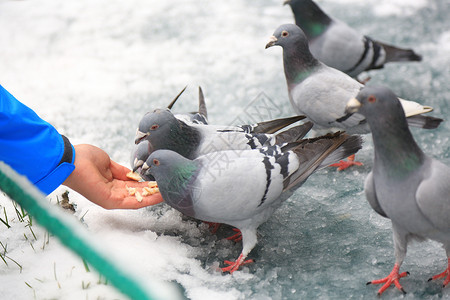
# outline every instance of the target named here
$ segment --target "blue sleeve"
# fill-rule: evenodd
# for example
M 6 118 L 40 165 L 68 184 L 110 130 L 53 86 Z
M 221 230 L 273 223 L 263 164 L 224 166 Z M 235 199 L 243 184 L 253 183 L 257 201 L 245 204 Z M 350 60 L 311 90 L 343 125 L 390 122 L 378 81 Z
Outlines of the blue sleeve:
M 45 194 L 49 194 L 61 184 L 74 171 L 75 150 L 67 138 L 59 134 L 57 130 L 50 124 L 39 117 L 34 111 L 23 104 L 16 99 L 0 85 L 0 160 L 9 165 L 19 173 L 25 176 Z

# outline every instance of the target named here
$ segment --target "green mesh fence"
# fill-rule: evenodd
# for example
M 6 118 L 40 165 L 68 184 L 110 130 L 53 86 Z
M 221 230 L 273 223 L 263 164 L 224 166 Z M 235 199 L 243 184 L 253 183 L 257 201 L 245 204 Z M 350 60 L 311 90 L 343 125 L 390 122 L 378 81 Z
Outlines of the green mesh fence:
M 27 181 L 25 177 L 19 175 L 7 165 L 0 161 L 0 189 L 4 192 L 12 199 L 22 206 L 39 224 L 46 228 L 49 232 L 55 236 L 65 245 L 81 257 L 92 266 L 120 291 L 132 299 L 144 300 L 157 299 L 154 292 L 150 291 L 148 286 L 145 285 L 131 274 L 106 257 L 99 246 L 90 238 L 87 230 L 73 218 L 62 211 L 57 207 L 51 205 L 45 198 L 43 194 Z

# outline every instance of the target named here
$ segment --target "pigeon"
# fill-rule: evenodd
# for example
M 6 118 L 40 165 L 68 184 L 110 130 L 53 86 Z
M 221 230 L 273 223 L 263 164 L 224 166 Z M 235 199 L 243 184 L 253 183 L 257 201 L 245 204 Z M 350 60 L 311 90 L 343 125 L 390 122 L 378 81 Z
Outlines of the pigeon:
M 267 145 L 271 145 L 301 138 L 310 130 L 312 124 L 308 122 L 304 124 L 296 126 L 277 134 L 272 133 L 282 128 L 305 118 L 304 116 L 297 116 L 258 123 L 254 125 L 230 126 L 189 124 L 175 117 L 171 111 L 167 109 L 156 109 L 154 112 L 148 113 L 141 119 L 136 136 L 135 143 L 137 144 L 144 140 L 150 141 L 150 152 L 160 149 L 167 149 L 175 151 L 189 159 L 194 159 L 200 155 L 215 151 L 231 149 L 240 150 L 258 148 Z
M 371 132 L 364 116 L 358 113 L 350 114 L 343 113 L 348 99 L 355 97 L 364 85 L 348 75 L 317 60 L 310 52 L 307 39 L 303 31 L 296 24 L 286 24 L 280 26 L 274 33 L 267 44 L 266 48 L 276 45 L 283 47 L 283 56 L 284 70 L 287 83 L 290 102 L 297 114 L 306 115 L 308 119 L 314 123 L 313 129 L 322 133 L 337 130 L 344 130 L 351 134 L 363 134 Z M 410 125 L 430 129 L 438 127 L 442 119 L 421 115 L 433 110 L 428 106 L 424 106 L 412 101 L 401 99 L 402 105 Z M 347 162 L 343 162 L 343 167 L 347 167 L 353 163 Z
M 141 170 L 142 166 L 145 162 L 150 154 L 152 150 L 150 143 L 146 140 L 142 140 L 139 144 L 135 145 L 134 149 L 133 149 L 130 162 L 132 167 L 132 171 L 140 174 L 142 178 L 146 181 L 153 181 L 155 180 L 153 176 L 149 176 L 144 174 Z
M 145 180 L 155 180 L 141 173 L 141 166 L 152 152 L 159 149 L 169 149 L 175 151 L 188 158 L 193 159 L 202 154 L 221 150 L 232 149 L 237 150 L 257 148 L 268 145 L 293 141 L 304 137 L 312 127 L 312 123 L 308 122 L 276 134 L 275 133 L 281 129 L 305 118 L 304 116 L 296 116 L 272 120 L 250 125 L 231 126 L 209 125 L 207 121 L 206 107 L 202 90 L 199 86 L 199 112 L 187 114 L 172 114 L 171 109 L 179 97 L 184 91 L 186 86 L 169 105 L 167 109 L 159 109 L 146 113 L 140 121 L 135 138 L 135 146 L 131 155 L 131 161 L 133 172 L 138 171 Z
M 198 112 L 187 113 L 181 114 L 174 114 L 175 118 L 189 124 L 201 124 L 206 125 L 208 124 L 207 113 L 206 105 L 204 95 L 201 87 L 199 85 L 199 107 Z M 148 141 L 140 143 L 136 144 L 131 153 L 131 165 L 134 172 L 138 171 L 150 154 L 152 148 Z M 186 89 L 187 87 L 186 85 L 171 102 L 167 107 L 170 111 L 173 106 Z M 153 182 L 154 178 L 143 175 L 145 174 L 140 174 L 144 180 Z
M 355 77 L 362 72 L 367 70 L 383 68 L 384 64 L 390 62 L 398 62 L 421 61 L 422 57 L 410 49 L 403 49 L 377 41 L 367 36 L 361 34 L 343 22 L 339 20 L 331 18 L 317 5 L 311 0 L 288 0 L 283 3 L 290 5 L 295 18 L 295 22 L 305 33 L 309 41 L 309 46 L 312 54 L 318 59 L 327 65 L 346 73 L 351 76 Z
M 286 199 L 293 194 L 294 190 L 301 186 L 310 175 L 317 170 L 331 163 L 358 151 L 361 146 L 361 138 L 357 136 L 350 136 L 341 132 L 321 137 L 255 149 L 236 151 L 230 150 L 214 152 L 199 156 L 192 160 L 170 150 L 158 150 L 153 152 L 142 167 L 145 172 L 154 176 L 158 184 L 159 189 L 165 202 L 185 215 L 208 222 L 229 224 L 241 230 L 243 246 L 242 251 L 237 260 L 233 262 L 225 261 L 229 266 L 222 268 L 223 272 L 234 273 L 241 265 L 251 262 L 244 260 L 257 243 L 256 231 L 259 225 L 266 221 L 281 204 Z
M 385 278 L 368 282 L 368 284 L 385 284 L 379 289 L 378 294 L 382 294 L 392 283 L 405 294 L 404 289 L 400 286 L 399 279 L 407 275 L 407 271 L 399 274 L 399 270 L 406 254 L 408 243 L 413 240 L 419 240 L 431 239 L 442 243 L 446 252 L 448 260 L 448 267 L 444 272 L 429 279 L 444 278 L 444 286 L 450 282 L 450 218 L 450 168 L 439 161 L 424 154 L 415 141 L 408 127 L 402 106 L 394 93 L 386 87 L 368 87 L 362 89 L 356 97 L 348 102 L 346 109 L 349 113 L 358 112 L 365 116 L 372 132 L 374 147 L 374 162 L 373 169 L 366 178 L 364 188 L 366 197 L 371 207 L 379 214 L 390 219 L 392 223 L 394 242 L 395 264 L 391 273 Z

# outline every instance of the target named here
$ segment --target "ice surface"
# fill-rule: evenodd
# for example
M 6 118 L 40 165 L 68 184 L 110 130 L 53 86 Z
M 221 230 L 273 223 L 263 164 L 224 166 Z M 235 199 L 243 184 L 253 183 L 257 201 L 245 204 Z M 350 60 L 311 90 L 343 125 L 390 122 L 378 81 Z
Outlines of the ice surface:
M 211 123 L 224 124 L 293 114 L 288 101 L 281 60 L 281 48 L 263 49 L 278 24 L 293 22 L 291 10 L 279 1 L 152 1 L 144 0 L 112 1 L 0 0 L 0 84 L 76 143 L 91 143 L 105 149 L 115 160 L 127 165 L 138 119 L 147 111 L 166 106 L 186 83 L 189 87 L 174 109 L 183 112 L 195 110 L 197 106 L 197 86 L 201 85 L 205 93 Z M 82 218 L 85 225 L 138 276 L 179 282 L 190 299 L 322 299 L 375 298 L 377 287 L 364 285 L 367 281 L 388 275 L 394 261 L 390 224 L 370 208 L 363 195 L 363 180 L 371 168 L 373 149 L 370 136 L 364 136 L 365 146 L 356 157 L 366 165 L 341 173 L 328 169 L 314 174 L 259 230 L 259 242 L 250 255 L 257 262 L 231 275 L 223 275 L 215 270 L 223 260 L 237 258 L 242 245 L 225 240 L 233 231 L 225 225 L 212 235 L 206 225 L 185 217 L 165 205 L 134 211 L 106 211 L 73 192 L 69 196 L 77 205 L 76 217 Z M 323 0 L 318 3 L 333 16 L 347 22 L 372 38 L 414 49 L 424 57 L 422 63 L 392 64 L 381 70 L 369 72 L 372 82 L 390 86 L 399 96 L 435 107 L 434 116 L 448 118 L 450 93 L 448 86 L 450 58 L 449 1 L 389 1 Z M 8 229 L 0 222 L 0 242 L 7 247 L 7 255 L 22 265 L 22 270 L 9 259 L 7 266 L 0 260 L 0 295 L 5 299 L 115 299 L 123 297 L 94 272 L 86 272 L 81 260 L 62 247 L 54 237 L 47 238 L 44 230 L 33 224 L 36 241 L 26 224 L 19 222 L 10 200 L 0 195 L 0 218 L 5 207 L 12 228 Z M 427 282 L 428 278 L 443 271 L 446 264 L 445 252 L 436 242 L 411 244 L 402 268 L 412 274 L 401 281 L 408 294 L 406 299 L 425 299 L 450 298 L 450 288 L 441 289 L 441 282 Z M 444 122 L 437 130 L 429 131 L 413 129 L 414 136 L 426 152 L 450 165 L 449 122 Z M 248 104 L 273 103 L 274 110 L 260 112 Z M 386 291 L 386 298 L 404 298 L 396 289 Z M 65 189 L 59 189 L 52 196 L 52 202 Z

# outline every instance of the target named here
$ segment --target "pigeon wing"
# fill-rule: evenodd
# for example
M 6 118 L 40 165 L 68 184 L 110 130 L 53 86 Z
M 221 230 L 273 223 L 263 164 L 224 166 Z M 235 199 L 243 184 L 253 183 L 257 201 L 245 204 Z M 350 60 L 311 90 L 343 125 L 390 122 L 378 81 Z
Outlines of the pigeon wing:
M 375 185 L 373 179 L 373 174 L 371 171 L 366 178 L 365 181 L 364 189 L 366 198 L 368 201 L 371 207 L 379 214 L 384 217 L 388 218 L 386 214 L 381 207 L 378 201 L 376 193 Z
M 421 170 L 424 170 L 424 177 L 417 188 L 416 195 L 416 201 L 421 211 L 436 228 L 450 232 L 450 218 L 448 218 L 450 211 L 450 168 L 442 163 L 434 159 L 428 158 Z
M 256 214 L 265 209 L 266 206 L 278 198 L 282 191 L 283 187 L 283 177 L 280 171 L 280 167 L 275 164 L 275 158 L 264 155 L 257 150 L 235 151 L 231 150 L 206 154 L 195 160 L 203 166 L 196 180 L 196 189 L 198 194 L 195 197 L 195 217 L 207 221 L 224 223 L 232 225 L 240 221 L 250 219 Z M 250 169 L 252 176 L 245 176 Z
M 336 127 L 348 130 L 361 124 L 365 124 L 365 118 L 360 114 L 345 114 L 345 108 L 347 101 L 357 95 L 362 85 L 347 75 L 335 69 L 323 65 L 319 70 L 291 90 L 290 94 L 293 105 L 298 111 L 296 113 L 304 114 L 317 126 L 325 128 Z M 365 125 L 361 133 L 369 132 Z

